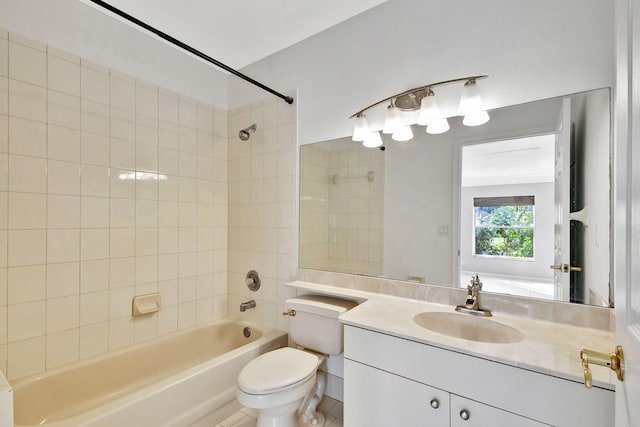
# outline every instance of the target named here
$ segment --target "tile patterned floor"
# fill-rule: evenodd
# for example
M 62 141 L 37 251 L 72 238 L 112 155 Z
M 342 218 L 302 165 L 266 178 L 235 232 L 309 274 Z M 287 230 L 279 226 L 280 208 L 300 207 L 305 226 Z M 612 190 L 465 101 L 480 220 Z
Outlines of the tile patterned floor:
M 325 396 L 318 408 L 326 417 L 324 427 L 343 427 L 343 403 L 329 397 Z M 257 411 L 249 408 L 244 408 L 227 418 L 214 427 L 255 427 L 256 425 Z

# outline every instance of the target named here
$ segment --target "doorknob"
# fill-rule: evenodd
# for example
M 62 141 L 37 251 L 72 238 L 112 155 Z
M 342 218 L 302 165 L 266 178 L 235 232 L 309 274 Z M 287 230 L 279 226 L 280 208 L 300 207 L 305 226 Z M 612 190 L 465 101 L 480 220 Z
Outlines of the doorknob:
M 550 269 L 557 270 L 567 273 L 568 272 L 581 272 L 582 268 L 581 267 L 571 266 L 568 264 L 561 264 L 559 265 L 550 265 Z
M 606 354 L 586 349 L 583 349 L 579 352 L 583 367 L 585 380 L 585 385 L 588 389 L 592 387 L 592 374 L 589 363 L 607 367 L 616 372 L 617 377 L 620 381 L 624 381 L 624 354 L 621 346 L 617 346 L 615 353 Z

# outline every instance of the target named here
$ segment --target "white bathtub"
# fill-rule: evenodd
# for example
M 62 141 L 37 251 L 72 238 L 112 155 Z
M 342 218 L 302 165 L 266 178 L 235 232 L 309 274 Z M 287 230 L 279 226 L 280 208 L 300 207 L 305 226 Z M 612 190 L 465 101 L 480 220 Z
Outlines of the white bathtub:
M 14 415 L 15 426 L 35 426 L 44 424 L 54 427 L 87 426 L 95 427 L 194 426 L 214 425 L 239 407 L 235 399 L 236 378 L 243 366 L 261 353 L 287 345 L 287 333 L 240 321 L 222 320 L 172 334 L 93 358 L 52 370 L 40 375 L 21 379 L 13 383 Z M 243 333 L 245 327 L 251 327 L 251 336 L 246 339 Z

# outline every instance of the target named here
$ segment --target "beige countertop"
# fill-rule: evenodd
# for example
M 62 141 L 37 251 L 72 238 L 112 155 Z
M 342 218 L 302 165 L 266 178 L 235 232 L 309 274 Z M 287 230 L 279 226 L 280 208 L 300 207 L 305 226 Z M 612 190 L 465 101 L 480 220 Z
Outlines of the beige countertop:
M 344 324 L 354 326 L 469 355 L 582 383 L 584 379 L 579 353 L 582 348 L 608 353 L 616 347 L 613 335 L 606 331 L 501 314 L 495 311 L 491 320 L 511 326 L 524 334 L 523 340 L 515 343 L 486 343 L 467 340 L 437 333 L 421 327 L 413 321 L 415 315 L 425 312 L 454 312 L 454 307 L 435 303 L 307 282 L 298 281 L 287 284 L 305 293 L 318 293 L 356 300 L 361 304 L 339 317 Z M 611 390 L 615 389 L 616 377 L 614 372 L 604 367 L 592 366 L 593 386 Z

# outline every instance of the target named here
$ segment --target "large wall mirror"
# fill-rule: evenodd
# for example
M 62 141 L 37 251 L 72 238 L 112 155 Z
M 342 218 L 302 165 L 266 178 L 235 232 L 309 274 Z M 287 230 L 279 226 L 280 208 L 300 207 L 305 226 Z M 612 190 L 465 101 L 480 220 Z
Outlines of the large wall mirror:
M 366 148 L 349 137 L 301 146 L 300 154 L 300 267 L 304 268 L 365 275 L 446 286 L 466 287 L 472 274 L 479 273 L 486 291 L 612 307 L 610 235 L 610 154 L 611 142 L 610 89 L 596 90 L 491 110 L 489 123 L 475 127 L 464 127 L 459 116 L 450 119 L 451 131 L 440 135 L 431 135 L 416 127 L 413 140 L 402 143 L 383 136 L 384 148 Z

